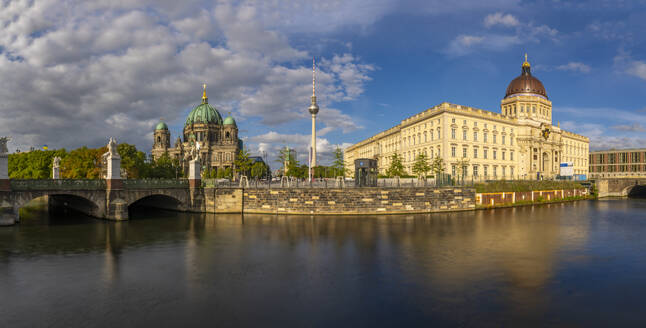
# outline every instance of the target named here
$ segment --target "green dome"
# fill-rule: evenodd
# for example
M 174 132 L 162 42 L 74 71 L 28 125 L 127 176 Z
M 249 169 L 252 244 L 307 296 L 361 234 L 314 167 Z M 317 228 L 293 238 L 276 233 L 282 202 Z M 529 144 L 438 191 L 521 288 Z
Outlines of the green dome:
M 168 126 L 163 122 L 159 122 L 156 126 L 155 130 L 168 130 Z
M 232 116 L 227 116 L 224 120 L 223 124 L 226 125 L 232 125 L 236 126 L 236 123 Z
M 195 123 L 202 124 L 214 123 L 217 124 L 222 124 L 222 119 L 220 115 L 217 110 L 206 102 L 204 102 L 194 108 L 189 114 L 186 121 L 185 125 L 190 125 Z

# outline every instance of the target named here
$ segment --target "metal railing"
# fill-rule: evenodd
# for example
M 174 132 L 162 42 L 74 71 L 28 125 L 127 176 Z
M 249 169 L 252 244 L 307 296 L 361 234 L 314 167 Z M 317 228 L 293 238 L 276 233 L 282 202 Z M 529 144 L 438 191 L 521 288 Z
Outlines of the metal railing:
M 290 188 L 314 188 L 331 189 L 354 188 L 367 188 L 365 187 L 356 187 L 354 179 L 346 179 L 342 180 L 329 178 L 309 180 L 292 178 L 292 179 L 261 180 L 257 179 L 249 179 L 247 184 L 245 180 L 241 185 L 240 181 L 234 181 L 226 179 L 202 179 L 202 187 L 209 188 L 238 188 L 267 189 Z M 401 179 L 377 179 L 377 186 L 368 186 L 368 187 L 391 188 L 412 188 L 435 187 L 447 187 L 454 186 L 471 187 L 475 184 L 473 180 L 455 180 L 447 179 L 443 180 L 427 179 L 403 178 Z
M 123 182 L 124 189 L 148 189 L 165 188 L 169 189 L 178 188 L 189 188 L 189 183 L 188 179 L 125 179 L 121 181 Z
M 76 179 L 72 180 L 60 179 L 10 179 L 10 185 L 12 190 L 21 191 L 44 190 L 100 190 L 106 188 L 106 181 L 97 179 L 89 180 L 84 180 Z

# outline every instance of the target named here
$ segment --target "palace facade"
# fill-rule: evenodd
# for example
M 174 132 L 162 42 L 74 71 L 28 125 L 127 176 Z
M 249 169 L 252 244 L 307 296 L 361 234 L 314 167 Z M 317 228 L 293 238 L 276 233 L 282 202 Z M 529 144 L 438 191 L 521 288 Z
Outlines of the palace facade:
M 435 157 L 442 157 L 446 168 L 445 172 L 454 176 L 461 174 L 464 178 L 515 179 L 555 178 L 559 173 L 560 162 L 570 162 L 574 163 L 574 174 L 588 175 L 589 138 L 561 129 L 560 124 L 552 125 L 552 104 L 541 81 L 532 75 L 530 63 L 525 58 L 520 75 L 511 81 L 501 102 L 501 113 L 445 102 L 403 120 L 397 126 L 377 134 L 345 149 L 344 158 L 346 167 L 353 168 L 355 159 L 364 158 L 377 159 L 380 174 L 385 174 L 395 153 L 400 157 L 407 173 L 412 175 L 412 167 L 418 155 L 425 154 L 431 163 Z M 350 177 L 355 173 L 349 172 Z
M 228 168 L 235 170 L 234 162 L 238 152 L 243 148 L 242 141 L 238 137 L 238 129 L 234 118 L 230 115 L 223 119 L 217 109 L 210 105 L 206 93 L 206 85 L 204 85 L 202 100 L 188 115 L 183 130 L 183 135 L 176 138 L 175 145 L 171 148 L 171 135 L 165 122 L 158 123 L 154 131 L 153 147 L 151 151 L 153 158 L 157 159 L 166 152 L 172 158 L 180 160 L 186 170 L 189 161 L 193 159 L 193 152 L 199 153 L 199 159 L 204 169 L 224 170 Z M 195 148 L 192 153 L 191 148 Z

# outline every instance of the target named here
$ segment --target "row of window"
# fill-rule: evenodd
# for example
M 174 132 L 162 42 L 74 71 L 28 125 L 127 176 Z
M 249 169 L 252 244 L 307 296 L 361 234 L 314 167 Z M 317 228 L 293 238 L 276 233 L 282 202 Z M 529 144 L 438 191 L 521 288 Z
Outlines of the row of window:
M 646 165 L 603 165 L 599 166 L 590 166 L 590 172 L 642 172 L 646 171 Z
M 599 164 L 606 163 L 610 164 L 621 163 L 641 163 L 646 161 L 646 152 L 629 152 L 624 153 L 620 153 L 598 154 L 590 154 L 590 163 Z
M 516 104 L 510 104 L 512 105 L 503 106 L 502 113 L 509 116 L 513 115 L 513 116 L 517 115 L 517 109 Z M 520 103 L 520 112 L 523 113 L 525 112 L 530 113 L 530 109 L 533 114 L 537 113 L 537 106 L 535 105 L 526 104 Z M 539 115 L 548 116 L 549 114 L 549 107 L 540 105 L 538 108 Z
M 491 173 L 489 170 L 489 165 L 482 165 L 482 174 L 484 177 L 488 177 L 490 172 L 494 178 L 499 176 L 499 167 L 501 172 L 500 172 L 502 177 L 513 177 L 515 173 L 514 166 L 509 166 L 509 167 L 502 165 L 503 166 L 493 165 L 491 167 Z M 476 177 L 480 176 L 480 165 L 477 164 L 471 165 L 471 172 L 469 172 L 469 164 L 461 167 L 455 164 L 451 166 L 451 175 L 456 176 L 460 175 L 464 177 L 470 175 Z
M 468 131 L 465 129 L 462 134 L 462 140 L 468 141 L 467 140 Z M 473 138 L 472 140 L 476 142 L 478 141 L 478 131 L 474 131 L 473 134 Z M 451 135 L 451 137 L 454 141 L 456 138 L 456 129 L 452 128 Z M 486 133 L 483 133 L 483 141 L 484 143 L 488 143 L 488 133 L 484 132 Z M 495 144 L 497 143 L 497 134 L 492 134 L 492 143 Z M 506 143 L 506 135 L 501 135 L 501 144 L 505 145 Z M 513 137 L 509 137 L 510 145 L 513 145 Z
M 477 159 L 479 155 L 479 151 L 478 147 L 473 147 L 473 159 Z M 482 157 L 484 159 L 488 159 L 489 149 L 487 148 L 483 148 Z M 464 158 L 468 157 L 468 151 L 467 147 L 462 147 L 462 157 Z M 497 160 L 498 150 L 493 148 L 492 153 L 492 159 Z M 456 157 L 456 146 L 451 146 L 451 157 Z M 501 160 L 506 160 L 506 156 L 507 152 L 503 150 L 500 152 L 501 156 Z M 509 151 L 509 160 L 512 161 L 514 160 L 514 151 Z

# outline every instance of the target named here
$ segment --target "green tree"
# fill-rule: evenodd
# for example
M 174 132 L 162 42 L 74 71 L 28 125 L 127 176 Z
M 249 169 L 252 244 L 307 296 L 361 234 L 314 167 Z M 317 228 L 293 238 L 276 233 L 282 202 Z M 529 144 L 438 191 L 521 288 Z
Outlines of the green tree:
M 217 170 L 216 178 L 219 179 L 223 179 L 225 177 L 224 172 L 225 174 L 225 170 L 221 168 Z
M 467 158 L 462 158 L 455 163 L 457 172 L 458 174 L 458 178 L 464 180 L 466 176 L 467 170 L 469 163 L 469 159 Z
M 344 154 L 340 147 L 337 146 L 334 152 L 334 159 L 332 167 L 334 168 L 334 175 L 337 176 L 345 176 L 346 172 L 345 164 L 344 159 Z
M 389 167 L 386 171 L 386 173 L 389 177 L 402 176 L 405 174 L 404 168 L 401 159 L 397 153 L 396 153 L 391 156 L 391 162 Z
M 243 147 L 238 153 L 235 161 L 236 171 L 241 175 L 247 175 L 253 163 L 253 162 L 249 157 L 249 153 L 247 149 Z
M 265 176 L 267 171 L 267 167 L 265 163 L 261 162 L 257 162 L 252 165 L 251 170 L 251 177 L 256 178 L 261 178 Z
M 421 153 L 417 156 L 417 157 L 413 165 L 412 171 L 419 177 L 426 176 L 427 172 L 430 171 L 431 167 L 428 162 L 427 156 L 425 154 Z
M 151 166 L 150 164 L 146 162 L 146 155 L 143 151 L 138 151 L 136 147 L 132 145 L 126 143 L 122 143 L 117 145 L 117 150 L 121 158 L 121 168 L 126 171 L 126 177 L 133 179 L 148 177 Z M 173 172 L 173 177 L 175 176 L 175 172 Z
M 231 179 L 233 175 L 233 171 L 232 171 L 231 167 L 227 167 L 224 171 L 223 176 L 225 178 Z
M 56 156 L 64 158 L 67 154 L 65 149 L 45 151 L 38 150 L 20 153 L 10 154 L 8 160 L 8 174 L 11 179 L 48 179 L 52 177 L 52 170 L 53 158 Z
M 444 160 L 439 156 L 436 156 L 433 160 L 431 166 L 431 171 L 435 173 L 435 178 L 438 179 L 443 172 L 444 174 L 445 169 L 446 169 Z
M 181 172 L 179 160 L 170 158 L 169 154 L 165 152 L 158 158 L 152 162 L 147 170 L 146 175 L 140 177 L 149 178 L 163 178 L 170 179 L 174 178 L 178 176 L 178 172 Z
M 292 150 L 287 147 L 280 149 L 278 157 L 275 161 L 279 162 L 282 167 L 282 170 L 284 175 L 288 175 L 290 166 L 294 168 L 294 163 L 296 162 L 293 150 Z

